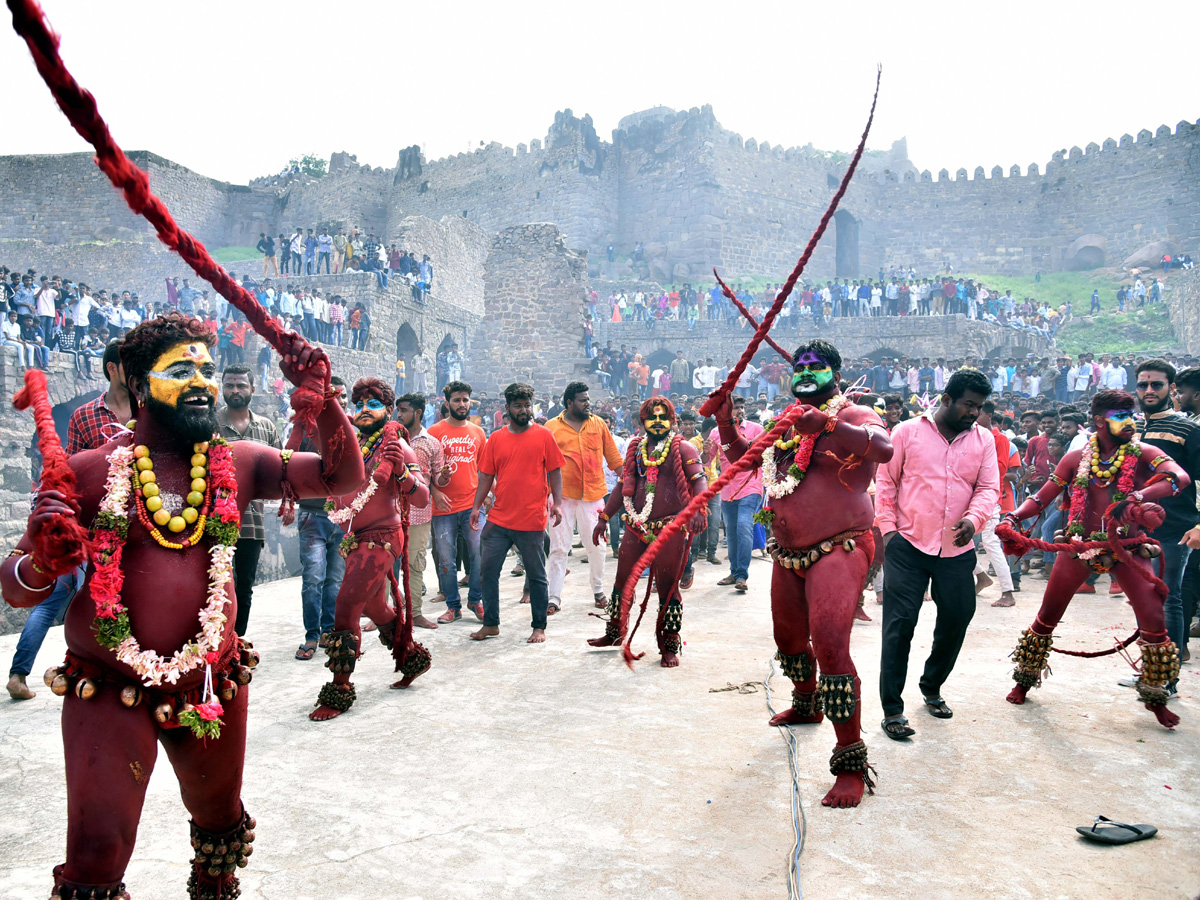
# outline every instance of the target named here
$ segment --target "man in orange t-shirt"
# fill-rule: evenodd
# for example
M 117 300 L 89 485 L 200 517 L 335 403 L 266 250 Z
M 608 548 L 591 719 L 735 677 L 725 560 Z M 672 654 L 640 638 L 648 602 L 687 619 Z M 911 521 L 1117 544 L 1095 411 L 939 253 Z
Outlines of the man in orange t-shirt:
M 441 623 L 451 623 L 462 617 L 458 577 L 458 539 L 462 537 L 467 550 L 468 604 L 479 620 L 484 619 L 480 583 L 480 531 L 469 524 L 471 506 L 478 482 L 478 463 L 487 440 L 483 429 L 470 421 L 472 386 L 464 381 L 450 381 L 443 389 L 450 416 L 428 428 L 428 433 L 442 444 L 444 463 L 440 475 L 450 478 L 447 487 L 440 487 L 435 499 L 432 532 L 438 565 L 439 586 L 447 605 L 447 611 L 436 620 Z
M 471 529 L 479 527 L 483 503 L 491 489 L 496 498 L 479 538 L 482 566 L 483 626 L 470 637 L 481 641 L 499 635 L 499 576 L 509 549 L 516 546 L 524 563 L 532 613 L 532 633 L 527 642 L 544 643 L 549 599 L 544 541 L 547 522 L 546 497 L 551 496 L 550 519 L 555 527 L 562 521 L 562 467 L 565 461 L 553 434 L 546 427 L 533 423 L 533 387 L 523 383 L 511 383 L 504 392 L 509 425 L 493 433 L 485 446 L 479 464 L 479 478 L 470 515 Z

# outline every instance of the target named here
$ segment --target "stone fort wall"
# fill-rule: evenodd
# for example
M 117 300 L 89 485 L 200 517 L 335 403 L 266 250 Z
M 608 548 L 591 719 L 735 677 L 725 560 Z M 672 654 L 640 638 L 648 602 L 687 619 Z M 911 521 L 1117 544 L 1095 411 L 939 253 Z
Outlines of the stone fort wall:
M 401 151 L 394 169 L 362 167 L 349 154 L 335 154 L 327 178 L 259 179 L 250 186 L 233 186 L 206 178 L 148 152 L 132 154 L 182 224 L 210 245 L 253 244 L 258 234 L 323 223 L 370 228 L 392 240 L 406 216 L 462 217 L 491 233 L 530 222 L 554 222 L 571 248 L 588 250 L 595 275 L 610 241 L 623 256 L 640 240 L 646 245 L 645 263 L 629 273 L 665 283 L 703 282 L 715 265 L 734 275 L 787 276 L 847 164 L 846 154 L 774 145 L 726 131 L 708 106 L 680 112 L 658 108 L 624 118 L 610 141 L 601 141 L 589 117 L 560 111 L 543 139 L 509 148 L 493 143 L 474 151 L 427 162 L 414 146 Z M 932 174 L 914 168 L 901 141 L 889 152 L 869 154 L 808 270 L 817 277 L 866 275 L 895 262 L 930 271 L 948 260 L 958 268 L 1029 274 L 1073 266 L 1072 242 L 1093 235 L 1106 265 L 1118 264 L 1146 243 L 1162 240 L 1187 253 L 1200 247 L 1200 127 L 1187 121 L 1054 154 L 1046 165 Z M 149 237 L 148 227 L 134 218 L 84 153 L 59 156 L 0 157 L 0 240 L 31 238 L 58 244 Z

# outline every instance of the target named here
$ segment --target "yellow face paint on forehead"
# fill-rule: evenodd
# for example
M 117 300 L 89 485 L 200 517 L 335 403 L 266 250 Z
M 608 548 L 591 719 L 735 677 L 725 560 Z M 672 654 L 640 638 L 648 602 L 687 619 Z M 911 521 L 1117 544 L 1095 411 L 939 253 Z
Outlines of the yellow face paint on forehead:
M 209 392 L 215 401 L 219 394 L 219 387 L 216 381 L 216 367 L 206 344 L 198 341 L 186 341 L 173 345 L 157 358 L 149 374 L 148 383 L 150 394 L 157 401 L 172 406 L 177 406 L 182 396 L 200 390 Z

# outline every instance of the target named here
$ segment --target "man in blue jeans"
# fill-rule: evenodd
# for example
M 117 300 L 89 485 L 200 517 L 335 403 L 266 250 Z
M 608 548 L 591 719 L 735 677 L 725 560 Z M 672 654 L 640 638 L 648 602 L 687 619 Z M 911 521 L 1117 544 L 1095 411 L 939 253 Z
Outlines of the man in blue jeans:
M 37 694 L 28 687 L 26 680 L 34 665 L 39 650 L 49 629 L 64 615 L 71 600 L 83 583 L 87 566 L 81 566 L 58 579 L 53 591 L 47 599 L 33 608 L 22 630 L 10 669 L 10 678 L 6 688 L 13 700 L 33 699 Z
M 511 383 L 504 392 L 509 424 L 492 434 L 480 458 L 478 483 L 469 520 L 470 529 L 482 528 L 480 543 L 483 570 L 484 612 L 482 627 L 470 636 L 479 642 L 499 635 L 499 578 L 508 550 L 515 546 L 525 564 L 533 629 L 527 643 L 543 643 L 550 608 L 544 542 L 547 520 L 547 495 L 551 496 L 550 521 L 557 527 L 562 519 L 562 467 L 565 461 L 553 434 L 546 427 L 533 422 L 533 387 L 523 383 Z M 487 524 L 482 524 L 482 506 L 494 485 L 495 499 Z
M 466 548 L 468 577 L 468 605 L 480 621 L 484 615 L 480 582 L 480 529 L 472 528 L 470 522 L 472 505 L 479 481 L 478 466 L 487 438 L 481 427 L 469 421 L 472 387 L 464 381 L 455 380 L 446 384 L 443 390 L 449 415 L 428 429 L 428 434 L 441 442 L 444 462 L 439 478 L 439 492 L 435 495 L 432 528 L 440 589 L 445 598 L 448 610 L 436 620 L 444 625 L 462 618 L 458 579 L 459 547 L 460 535 Z M 447 479 L 445 488 L 440 486 L 443 479 Z
M 305 639 L 295 653 L 296 660 L 311 660 L 324 635 L 333 630 L 336 600 L 345 572 L 345 561 L 339 551 L 344 532 L 340 527 L 329 520 L 323 499 L 298 500 L 297 507 L 297 521 L 302 572 L 302 613 L 305 630 Z M 334 375 L 331 379 L 331 387 L 344 409 L 346 404 L 344 379 Z M 316 452 L 318 447 L 307 435 L 300 444 L 299 452 Z
M 762 482 L 761 467 L 755 466 L 733 478 L 721 491 L 721 509 L 724 521 L 730 567 L 730 574 L 719 581 L 717 585 L 732 585 L 741 593 L 747 590 L 748 571 L 753 545 L 753 516 L 760 509 L 762 501 Z M 734 396 L 734 419 L 739 433 L 750 443 L 763 433 L 763 427 L 745 417 L 745 398 Z M 732 465 L 722 447 L 720 456 L 722 471 Z

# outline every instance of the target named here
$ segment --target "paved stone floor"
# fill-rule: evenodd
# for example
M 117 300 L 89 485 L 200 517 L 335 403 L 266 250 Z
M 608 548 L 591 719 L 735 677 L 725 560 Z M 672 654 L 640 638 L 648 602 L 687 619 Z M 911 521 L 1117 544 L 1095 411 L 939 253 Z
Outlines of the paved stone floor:
M 649 656 L 630 673 L 614 651 L 590 651 L 583 639 L 600 633 L 577 549 L 563 612 L 551 619 L 547 644 L 526 646 L 528 613 L 517 605 L 520 580 L 503 576 L 503 637 L 479 645 L 466 639 L 472 620 L 420 634 L 434 654 L 434 668 L 408 692 L 390 691 L 391 660 L 373 638 L 356 674 L 359 702 L 345 717 L 319 725 L 304 718 L 325 675 L 320 662 L 292 659 L 300 638 L 298 578 L 258 589 L 250 629 L 264 657 L 254 682 L 244 800 L 259 822 L 256 852 L 243 877 L 243 898 L 429 899 L 509 898 L 786 898 L 786 861 L 792 843 L 787 749 L 780 733 L 766 726 L 765 693 L 710 692 L 731 683 L 762 682 L 773 652 L 767 597 L 768 564 L 755 560 L 747 596 L 715 585 L 725 570 L 703 564 L 685 602 L 683 665 L 664 671 Z M 1200 708 L 1196 667 L 1183 668 L 1180 730 L 1167 733 L 1115 682 L 1129 667 L 1117 657 L 1089 660 L 1054 657 L 1054 675 L 1023 709 L 1006 704 L 1012 643 L 1031 618 L 1043 583 L 1030 579 L 1016 609 L 992 609 L 995 590 L 985 593 L 946 696 L 957 713 L 951 721 L 934 720 L 917 707 L 916 680 L 934 621 L 930 604 L 917 630 L 908 695 L 916 737 L 907 745 L 883 737 L 877 693 L 880 608 L 867 601 L 875 622 L 855 626 L 852 648 L 867 689 L 864 720 L 879 789 L 855 811 L 820 808 L 834 738 L 829 724 L 799 730 L 800 786 L 809 828 L 800 870 L 804 898 L 1058 898 L 1195 897 L 1200 891 Z M 40 671 L 62 658 L 62 629 L 53 629 L 38 661 L 36 700 L 0 703 L 0 898 L 46 900 L 52 866 L 63 859 L 65 803 L 57 700 L 40 683 Z M 164 757 L 159 756 L 127 882 L 135 900 L 184 897 L 189 853 L 185 813 Z M 1060 645 L 1101 647 L 1133 627 L 1129 606 L 1103 592 L 1078 598 L 1060 632 Z M 1160 827 L 1157 839 L 1114 849 L 1086 844 L 1072 830 L 1097 814 Z M 0 637 L 0 655 L 10 658 L 16 637 Z M 788 691 L 777 677 L 773 682 L 778 704 Z

